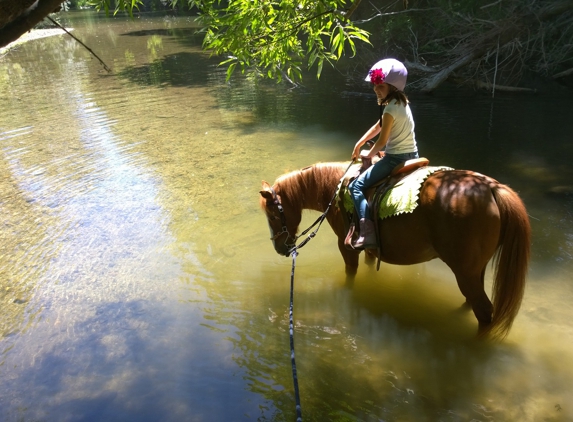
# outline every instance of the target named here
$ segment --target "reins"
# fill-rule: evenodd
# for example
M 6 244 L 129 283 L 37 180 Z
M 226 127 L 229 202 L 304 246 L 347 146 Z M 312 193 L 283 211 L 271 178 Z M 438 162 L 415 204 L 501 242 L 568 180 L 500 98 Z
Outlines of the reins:
M 290 286 L 289 328 L 291 356 L 291 362 L 295 397 L 297 422 L 302 422 L 302 413 L 300 401 L 300 396 L 295 358 L 294 341 L 294 320 L 293 316 L 294 302 L 294 277 L 296 262 L 296 258 L 298 254 L 298 250 L 304 246 L 313 238 L 314 238 L 331 207 L 337 195 L 338 191 L 336 189 L 325 211 L 318 217 L 316 221 L 299 235 L 294 238 L 295 243 L 293 247 L 289 250 L 289 254 L 292 255 L 291 281 Z M 283 225 L 283 233 L 286 228 L 284 213 L 280 201 L 277 202 Z M 317 228 L 309 234 L 307 238 L 303 240 L 300 244 L 296 245 L 296 241 L 307 233 L 318 224 Z M 352 160 L 342 177 L 344 177 L 350 168 L 354 164 L 354 160 Z M 287 230 L 287 240 L 291 237 Z
M 332 205 L 333 204 L 338 192 L 336 189 L 333 195 L 325 210 L 315 221 L 315 222 L 297 236 L 295 236 L 295 245 L 288 251 L 290 255 L 295 252 L 299 249 L 306 245 L 312 238 L 314 238 L 324 220 Z M 309 236 L 298 245 L 296 245 L 296 241 L 308 233 L 318 223 L 318 227 L 314 231 L 309 234 Z M 343 178 L 354 163 L 354 160 L 352 160 L 349 165 L 344 172 L 341 178 Z M 290 235 L 287 231 L 287 235 L 290 236 Z

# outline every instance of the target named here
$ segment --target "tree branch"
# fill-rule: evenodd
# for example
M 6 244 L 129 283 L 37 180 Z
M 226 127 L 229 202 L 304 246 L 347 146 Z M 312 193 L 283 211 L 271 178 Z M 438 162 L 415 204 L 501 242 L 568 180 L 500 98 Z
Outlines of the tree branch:
M 345 16 L 346 18 L 350 19 L 351 16 L 361 3 L 361 0 L 355 0 L 351 7 L 346 11 Z
M 61 29 L 71 37 L 85 48 L 89 52 L 95 57 L 97 58 L 107 72 L 111 73 L 111 70 L 95 52 L 67 30 L 54 20 L 51 17 L 47 16 L 46 19 L 50 20 L 53 24 Z
M 26 14 L 20 16 L 13 21 L 5 25 L 0 31 L 0 47 L 3 47 L 16 40 L 25 33 L 29 31 L 33 28 L 48 15 L 58 9 L 63 2 L 62 0 L 38 0 L 36 7 L 32 9 Z
M 556 79 L 573 74 L 573 68 L 571 68 L 569 69 L 564 71 L 556 74 L 551 77 L 554 79 Z
M 367 19 L 353 22 L 358 25 L 366 23 L 371 21 L 377 18 L 382 17 L 397 15 L 413 12 L 426 12 L 432 10 L 442 10 L 441 8 L 437 7 L 428 7 L 430 8 L 414 9 L 408 9 L 400 11 L 394 12 L 381 12 L 380 10 L 376 9 L 378 12 L 377 14 Z
M 430 92 L 434 90 L 443 82 L 455 71 L 460 68 L 472 62 L 473 60 L 482 55 L 482 51 L 477 49 L 472 51 L 461 57 L 453 63 L 439 71 L 435 75 L 428 79 L 425 86 L 422 89 L 423 92 Z
M 493 6 L 501 3 L 502 0 L 498 0 L 494 2 L 480 7 L 481 10 L 482 8 L 482 10 Z

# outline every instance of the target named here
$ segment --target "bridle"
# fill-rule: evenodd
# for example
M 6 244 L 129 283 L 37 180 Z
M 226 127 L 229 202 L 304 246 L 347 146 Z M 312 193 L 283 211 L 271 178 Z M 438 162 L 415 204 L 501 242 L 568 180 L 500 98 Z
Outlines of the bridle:
M 284 213 L 284 209 L 280 200 L 274 189 L 271 186 L 270 190 L 272 194 L 273 199 L 273 203 L 278 209 L 281 222 L 281 231 L 273 235 L 274 231 L 269 222 L 269 228 L 271 232 L 271 236 L 270 240 L 274 243 L 280 236 L 286 233 L 287 236 L 284 242 L 284 244 L 290 252 L 296 245 L 297 236 L 291 236 L 286 225 L 286 218 Z M 292 239 L 292 243 L 289 243 L 289 239 Z
M 286 233 L 287 235 L 284 244 L 287 248 L 288 252 L 286 256 L 293 254 L 293 258 L 296 254 L 298 249 L 304 246 L 315 236 L 326 217 L 337 195 L 337 189 L 334 193 L 324 212 L 320 215 L 314 223 L 306 229 L 298 236 L 291 236 L 286 225 L 286 219 L 281 201 L 274 189 L 270 187 L 270 191 L 272 194 L 274 206 L 276 204 L 280 216 L 282 227 L 281 232 L 277 233 L 273 235 L 274 232 L 269 221 L 269 228 L 271 232 L 271 241 L 275 242 L 280 236 Z M 296 241 L 304 236 L 309 232 L 311 233 L 297 246 Z M 344 173 L 343 177 L 354 163 L 354 160 L 352 160 Z M 310 232 L 312 228 L 318 225 L 318 226 L 314 231 Z M 289 243 L 289 239 L 292 239 L 292 243 Z

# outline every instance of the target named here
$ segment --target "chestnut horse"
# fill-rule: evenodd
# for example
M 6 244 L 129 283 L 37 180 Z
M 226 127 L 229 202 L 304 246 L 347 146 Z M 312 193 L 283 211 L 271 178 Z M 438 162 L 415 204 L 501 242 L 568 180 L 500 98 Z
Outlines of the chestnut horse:
M 491 178 L 475 172 L 463 170 L 445 170 L 433 173 L 422 184 L 417 206 L 413 212 L 397 215 L 378 221 L 380 246 L 378 259 L 389 264 L 407 265 L 420 263 L 439 258 L 452 270 L 462 293 L 473 310 L 479 324 L 478 335 L 502 339 L 507 335 L 518 312 L 522 301 L 529 261 L 531 228 L 524 204 L 513 190 Z M 288 256 L 293 248 L 303 209 L 325 212 L 349 163 L 321 163 L 280 176 L 272 187 L 263 181 L 260 204 L 266 215 L 275 249 L 279 254 Z M 338 238 L 338 246 L 345 262 L 347 275 L 351 278 L 357 273 L 360 251 L 347 249 L 344 244 L 346 234 L 341 211 L 335 206 L 331 206 L 325 217 Z M 487 265 L 494 255 L 494 277 L 491 302 L 484 290 L 484 277 Z M 377 253 L 374 249 L 367 253 Z

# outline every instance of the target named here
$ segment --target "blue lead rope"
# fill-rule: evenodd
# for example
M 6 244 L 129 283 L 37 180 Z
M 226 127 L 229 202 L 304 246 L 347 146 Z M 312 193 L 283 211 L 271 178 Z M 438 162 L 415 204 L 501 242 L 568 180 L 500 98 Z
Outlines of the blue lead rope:
M 300 396 L 298 384 L 298 380 L 295 360 L 294 339 L 294 326 L 293 319 L 294 297 L 294 275 L 295 269 L 296 257 L 298 253 L 295 249 L 292 253 L 291 285 L 290 296 L 289 323 L 290 342 L 291 354 L 291 360 L 295 397 L 297 422 L 302 422 L 302 414 L 300 402 Z
M 307 234 L 314 226 L 319 225 L 314 231 L 309 234 L 307 238 L 297 245 L 295 244 L 289 252 L 292 256 L 291 282 L 290 297 L 289 320 L 290 345 L 291 353 L 291 360 L 293 379 L 295 397 L 297 422 L 302 422 L 302 415 L 297 373 L 295 360 L 294 341 L 294 324 L 293 320 L 294 298 L 294 277 L 296 262 L 296 258 L 298 254 L 297 249 L 302 247 L 308 243 L 317 233 L 329 210 L 338 192 L 335 190 L 334 194 L 329 203 L 326 209 L 318 219 L 298 236 L 295 238 L 298 239 Z M 346 174 L 354 162 L 353 159 L 344 173 Z

